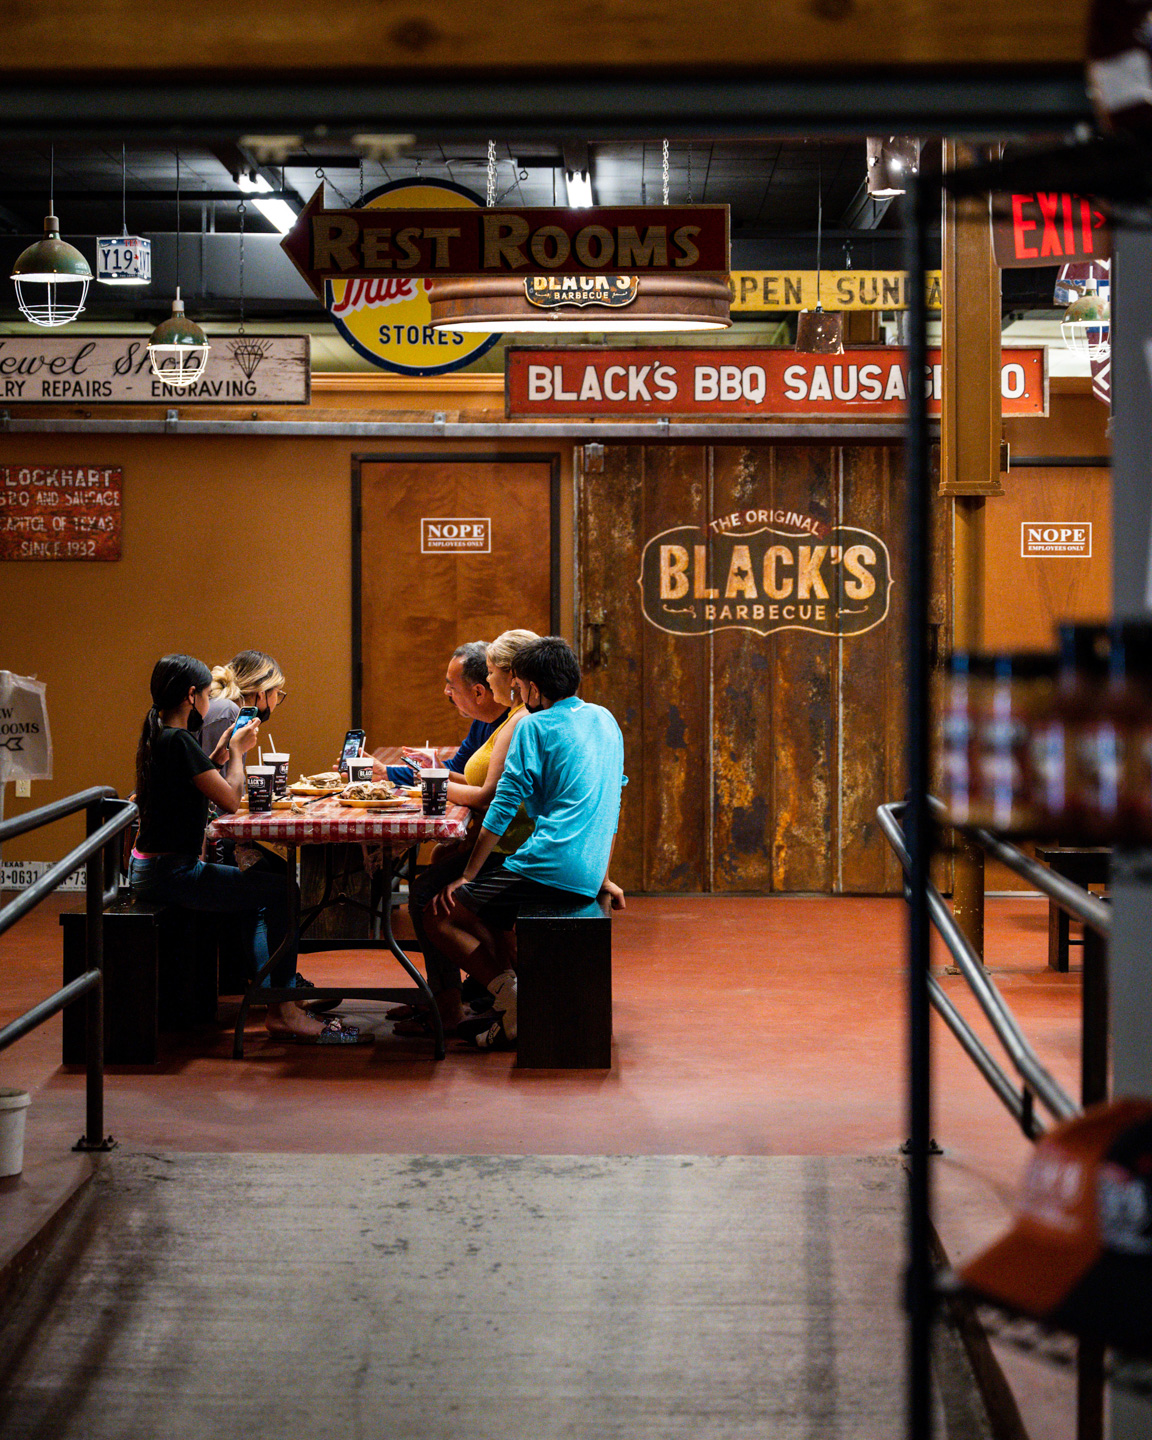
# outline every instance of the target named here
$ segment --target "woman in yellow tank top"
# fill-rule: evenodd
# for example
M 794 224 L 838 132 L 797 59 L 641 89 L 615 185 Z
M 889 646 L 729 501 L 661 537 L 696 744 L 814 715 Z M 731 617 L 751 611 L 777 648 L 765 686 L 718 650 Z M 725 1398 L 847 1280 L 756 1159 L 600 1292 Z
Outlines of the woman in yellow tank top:
M 508 716 L 477 751 L 465 762 L 464 783 L 449 780 L 448 797 L 450 803 L 464 805 L 482 815 L 495 794 L 515 728 L 527 712 L 513 689 L 510 668 L 518 651 L 525 643 L 538 637 L 529 630 L 512 630 L 502 633 L 488 648 L 488 682 L 496 701 L 510 707 Z M 512 854 L 532 834 L 533 825 L 522 808 L 495 849 L 497 853 Z
M 488 683 L 497 701 L 512 708 L 502 724 L 466 762 L 463 778 L 448 781 L 449 802 L 470 807 L 479 821 L 496 791 L 514 730 L 527 713 L 512 689 L 510 666 L 522 645 L 539 637 L 527 630 L 504 631 L 487 649 Z M 463 873 L 471 853 L 474 835 L 456 845 L 436 847 L 430 868 L 420 874 L 410 887 L 409 912 L 423 950 L 426 975 L 447 1033 L 452 1033 L 464 1017 L 458 963 L 444 954 L 436 944 L 435 922 L 430 911 L 431 902 L 444 886 Z M 504 835 L 498 848 L 502 854 L 511 854 L 532 834 L 533 824 L 522 808 Z M 402 1017 L 396 1015 L 395 1032 L 402 1035 L 430 1033 L 426 1017 L 410 1016 L 405 1006 Z

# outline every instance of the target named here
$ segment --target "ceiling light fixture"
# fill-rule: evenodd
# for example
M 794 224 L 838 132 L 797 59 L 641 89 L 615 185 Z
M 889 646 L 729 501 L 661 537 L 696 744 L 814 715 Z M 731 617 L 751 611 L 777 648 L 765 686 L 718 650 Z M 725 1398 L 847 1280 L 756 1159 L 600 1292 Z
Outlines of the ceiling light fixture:
M 181 389 L 186 388 L 200 379 L 207 365 L 210 346 L 202 329 L 185 316 L 179 285 L 181 227 L 180 204 L 180 158 L 177 150 L 177 168 L 176 288 L 171 317 L 156 327 L 147 346 L 153 374 L 166 385 Z
M 905 136 L 869 137 L 866 142 L 867 152 L 866 185 L 868 194 L 876 199 L 891 198 L 906 192 L 909 180 L 918 174 L 921 142 L 918 138 Z
M 25 249 L 15 261 L 10 277 L 14 283 L 19 309 L 28 321 L 42 327 L 58 327 L 71 322 L 83 311 L 92 274 L 89 264 L 80 251 L 60 238 L 59 222 L 54 213 L 54 145 L 50 163 L 50 212 L 44 221 L 44 238 Z
M 252 203 L 273 225 L 281 235 L 287 234 L 294 226 L 298 217 L 296 212 L 288 202 L 280 198 L 261 198 L 273 189 L 263 176 L 256 174 L 250 175 L 242 173 L 238 177 L 238 184 L 241 191 L 252 196 Z
M 151 243 L 149 239 L 128 235 L 126 220 L 126 147 L 122 142 L 122 230 L 119 237 L 97 237 L 97 279 L 99 283 L 123 286 L 140 286 L 151 282 Z
M 588 172 L 565 170 L 564 174 L 569 208 L 587 208 L 594 205 L 592 186 Z
M 817 246 L 817 302 L 814 310 L 803 309 L 798 316 L 796 350 L 801 353 L 822 354 L 843 354 L 843 327 L 841 314 L 834 312 L 824 312 L 821 303 L 822 215 L 822 166 L 818 159 L 818 223 Z
M 730 328 L 731 292 L 726 278 L 676 275 L 639 276 L 606 274 L 580 275 L 557 273 L 553 275 L 462 277 L 430 280 L 426 283 L 434 329 L 472 333 L 514 332 L 544 334 L 675 332 Z M 570 209 L 593 204 L 588 172 L 564 170 Z M 496 204 L 495 143 L 488 142 L 488 207 Z M 668 204 L 668 141 L 663 142 L 664 204 Z M 554 259 L 566 239 L 560 230 L 549 241 Z

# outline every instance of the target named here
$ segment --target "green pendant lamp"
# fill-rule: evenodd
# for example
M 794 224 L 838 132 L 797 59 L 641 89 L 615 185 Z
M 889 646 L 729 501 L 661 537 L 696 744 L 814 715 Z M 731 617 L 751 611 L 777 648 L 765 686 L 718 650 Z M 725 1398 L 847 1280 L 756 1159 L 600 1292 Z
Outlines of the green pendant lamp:
M 177 183 L 176 292 L 170 317 L 155 328 L 148 345 L 149 360 L 153 374 L 166 385 L 179 389 L 186 388 L 201 379 L 207 364 L 210 346 L 203 330 L 185 315 L 179 286 L 181 225 L 180 216 L 180 163 L 177 151 Z
M 80 251 L 60 238 L 58 218 L 51 212 L 44 220 L 44 238 L 24 250 L 16 260 L 10 277 L 14 282 L 19 309 L 28 321 L 41 327 L 59 327 L 71 322 L 83 311 L 92 274 L 89 264 Z M 54 146 L 51 161 L 50 210 L 54 212 Z

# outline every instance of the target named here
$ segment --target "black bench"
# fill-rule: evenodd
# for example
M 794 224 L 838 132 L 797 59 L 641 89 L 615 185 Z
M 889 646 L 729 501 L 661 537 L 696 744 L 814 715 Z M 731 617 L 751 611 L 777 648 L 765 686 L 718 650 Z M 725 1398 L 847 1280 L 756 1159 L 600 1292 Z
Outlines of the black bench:
M 1056 873 L 1086 889 L 1093 884 L 1105 885 L 1109 883 L 1111 851 L 1108 847 L 1036 846 L 1036 856 Z M 1083 941 L 1070 939 L 1069 928 L 1070 915 L 1053 901 L 1049 901 L 1049 936 L 1048 969 L 1065 974 L 1069 969 L 1069 945 L 1082 945 Z
M 119 899 L 104 910 L 104 997 L 105 1059 L 108 1064 L 154 1064 L 159 1059 L 159 1033 L 215 1021 L 217 1004 L 217 917 L 193 913 L 174 906 L 133 903 L 125 890 Z M 60 913 L 63 932 L 63 982 L 67 983 L 86 971 L 86 917 L 83 909 Z M 77 1065 L 85 1062 L 85 1006 L 73 1005 L 63 1011 L 63 1064 Z
M 577 908 L 535 906 L 521 911 L 517 919 L 517 1068 L 611 1068 L 612 1039 L 611 926 L 609 903 L 606 897 Z

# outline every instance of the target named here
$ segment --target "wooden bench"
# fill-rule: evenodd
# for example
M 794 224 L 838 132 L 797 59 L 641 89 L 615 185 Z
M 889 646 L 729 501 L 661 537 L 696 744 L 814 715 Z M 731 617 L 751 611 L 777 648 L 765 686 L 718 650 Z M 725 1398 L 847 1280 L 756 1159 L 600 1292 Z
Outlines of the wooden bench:
M 1036 846 L 1036 857 L 1051 867 L 1054 872 L 1085 888 L 1093 884 L 1107 885 L 1109 881 L 1111 852 L 1108 847 Z M 1069 948 L 1071 944 L 1082 945 L 1083 941 L 1070 939 L 1068 912 L 1049 900 L 1048 918 L 1049 931 L 1048 969 L 1065 974 L 1069 969 Z
M 192 913 L 174 906 L 133 903 L 125 890 L 119 899 L 104 911 L 104 997 L 105 1061 L 110 1064 L 154 1064 L 159 1059 L 159 1033 L 214 1022 L 217 1004 L 217 956 L 215 916 Z M 60 914 L 63 931 L 63 980 L 65 984 L 86 971 L 86 917 L 83 909 Z M 73 1005 L 63 1011 L 63 1063 L 69 1066 L 85 1063 L 85 1006 Z
M 539 906 L 523 909 L 517 919 L 517 1068 L 611 1068 L 612 1041 L 611 924 L 608 897 L 573 908 Z

